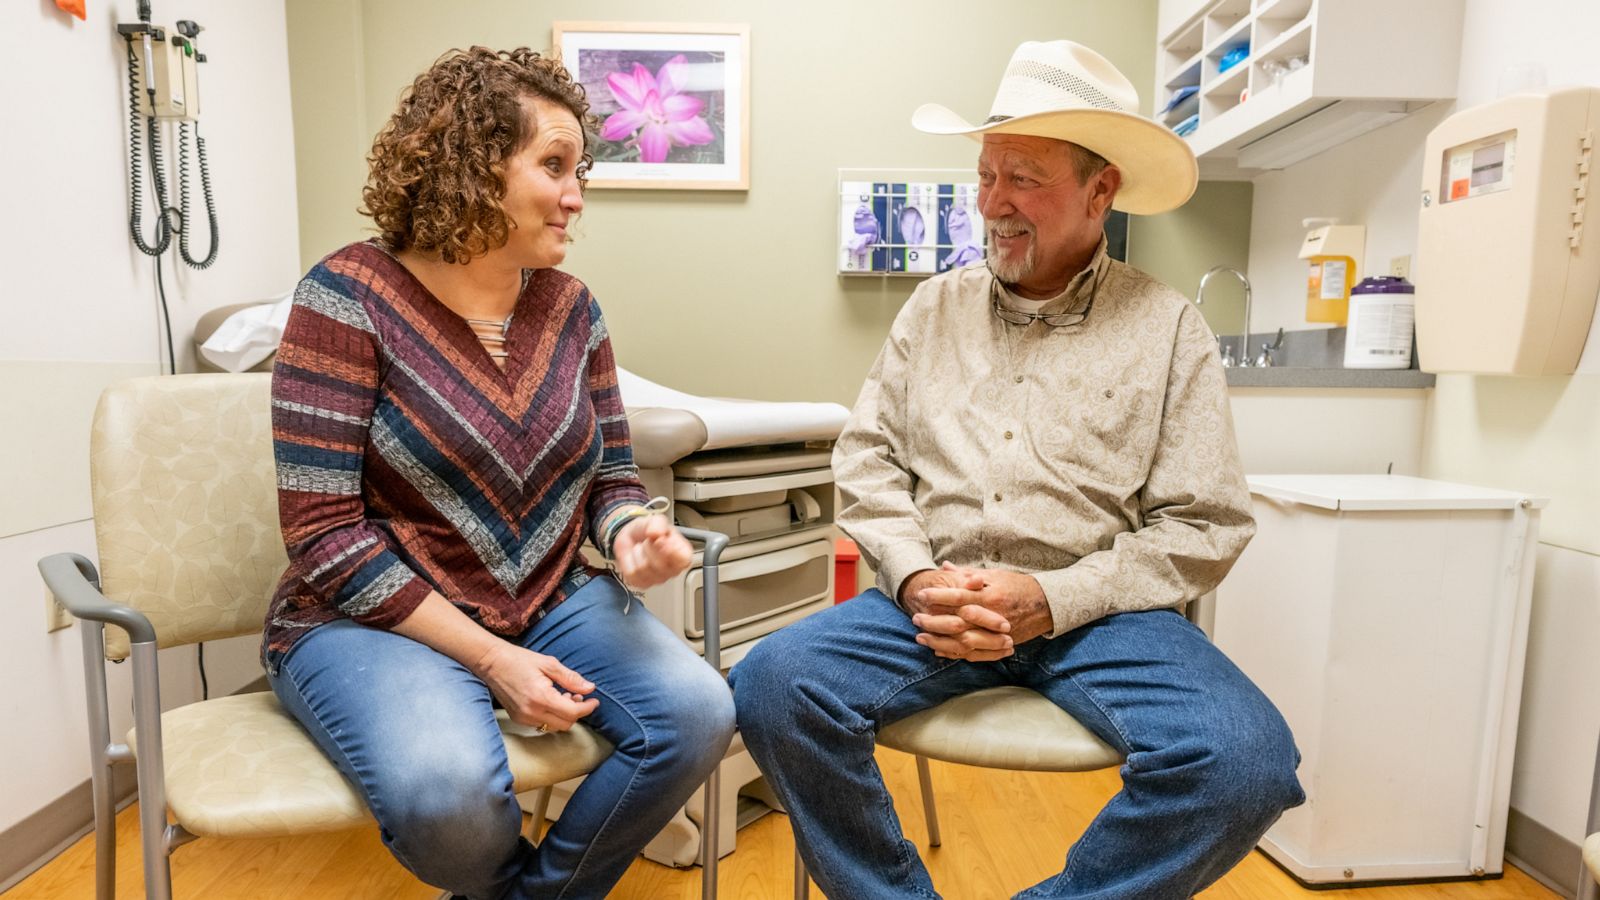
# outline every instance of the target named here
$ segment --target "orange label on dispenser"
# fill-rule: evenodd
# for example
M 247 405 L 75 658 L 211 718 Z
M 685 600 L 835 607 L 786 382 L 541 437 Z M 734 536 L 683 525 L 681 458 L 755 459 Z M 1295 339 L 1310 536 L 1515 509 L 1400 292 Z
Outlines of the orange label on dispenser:
M 1469 179 L 1458 179 L 1450 182 L 1450 201 L 1462 199 L 1468 196 L 1470 188 L 1470 183 Z
M 1350 274 L 1355 268 L 1354 259 L 1342 256 L 1318 256 L 1311 259 L 1308 271 L 1306 318 L 1308 322 L 1344 324 L 1347 316 L 1350 285 Z

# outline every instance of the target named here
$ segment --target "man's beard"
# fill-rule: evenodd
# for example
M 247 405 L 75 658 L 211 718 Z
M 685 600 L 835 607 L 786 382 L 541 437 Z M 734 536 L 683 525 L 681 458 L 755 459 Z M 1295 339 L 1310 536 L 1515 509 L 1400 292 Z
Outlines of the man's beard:
M 990 252 L 986 253 L 986 265 L 993 275 L 1001 282 L 1007 284 L 1016 284 L 1033 272 L 1035 264 L 1035 247 L 1034 234 L 1029 229 L 1026 249 L 1020 259 L 1012 258 L 1002 259 L 996 241 L 996 229 L 1004 230 L 1008 234 L 1017 234 L 1019 227 L 1027 227 L 1020 223 L 999 219 L 987 224 Z

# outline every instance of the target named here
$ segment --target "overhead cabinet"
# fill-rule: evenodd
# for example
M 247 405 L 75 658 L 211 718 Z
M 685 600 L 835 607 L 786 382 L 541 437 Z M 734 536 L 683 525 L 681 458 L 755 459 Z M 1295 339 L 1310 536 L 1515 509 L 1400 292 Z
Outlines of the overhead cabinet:
M 1453 98 L 1458 78 L 1463 0 L 1188 0 L 1166 0 L 1160 7 L 1156 94 L 1158 116 L 1174 129 L 1193 117 L 1186 138 L 1201 161 L 1203 175 L 1282 168 L 1406 115 L 1434 101 Z

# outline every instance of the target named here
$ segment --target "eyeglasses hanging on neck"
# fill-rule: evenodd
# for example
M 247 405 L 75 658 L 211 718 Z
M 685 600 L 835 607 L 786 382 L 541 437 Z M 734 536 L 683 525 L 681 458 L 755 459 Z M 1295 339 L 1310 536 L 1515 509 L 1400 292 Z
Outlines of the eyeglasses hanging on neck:
M 1096 273 L 1088 302 L 1081 311 L 1068 313 L 1046 314 L 1021 311 L 1007 307 L 1002 300 L 999 279 L 993 279 L 991 283 L 991 294 L 994 312 L 1002 321 L 1012 324 L 1027 326 L 1036 321 L 1041 321 L 1049 327 L 1063 327 L 1081 324 L 1086 320 L 1093 307 L 1104 272 L 1103 268 Z

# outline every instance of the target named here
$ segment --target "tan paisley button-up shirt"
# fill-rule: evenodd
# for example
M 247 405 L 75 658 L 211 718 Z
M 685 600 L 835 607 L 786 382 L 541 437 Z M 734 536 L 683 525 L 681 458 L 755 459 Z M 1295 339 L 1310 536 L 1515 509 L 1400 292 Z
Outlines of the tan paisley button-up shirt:
M 1218 584 L 1254 533 L 1249 496 L 1238 456 L 1224 378 L 1211 332 L 1188 299 L 1137 270 L 1108 258 L 1103 246 L 1093 261 L 1042 314 L 1088 312 L 1081 325 L 1006 324 L 993 312 L 993 278 L 981 263 L 930 279 L 918 287 L 897 318 L 832 455 L 844 506 L 839 521 L 878 572 L 878 587 L 892 598 L 907 576 L 942 562 L 1031 573 L 1043 587 L 1054 619 L 1053 637 L 1109 614 L 1176 606 L 1199 597 Z

